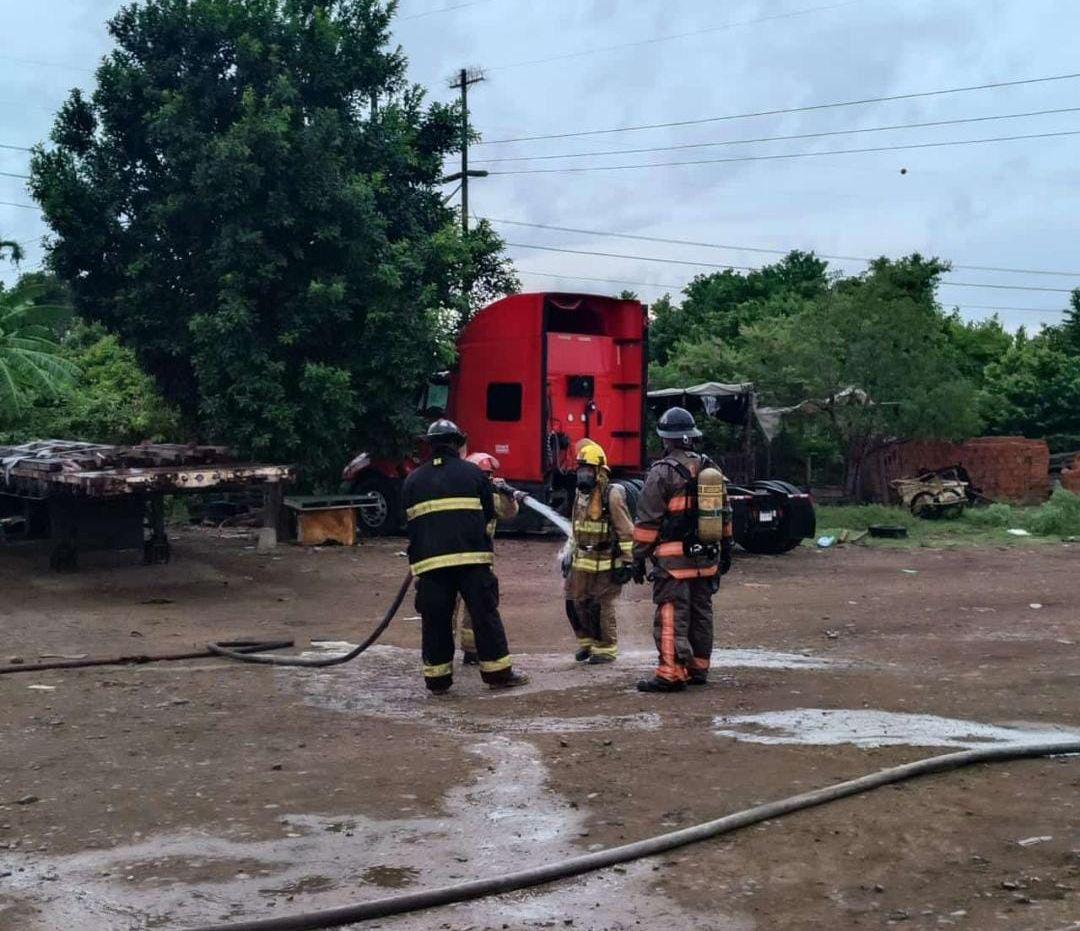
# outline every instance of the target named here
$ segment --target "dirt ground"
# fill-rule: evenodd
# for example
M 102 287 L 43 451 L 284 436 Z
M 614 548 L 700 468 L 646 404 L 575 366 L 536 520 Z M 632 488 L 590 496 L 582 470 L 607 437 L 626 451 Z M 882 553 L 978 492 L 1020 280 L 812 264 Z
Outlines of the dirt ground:
M 419 671 L 419 626 L 410 600 L 381 643 L 354 663 L 321 671 L 268 669 L 212 660 L 0 677 L 0 930 L 182 928 L 231 919 L 279 916 L 494 874 L 634 840 L 959 746 L 1080 731 L 1080 546 L 935 550 L 801 549 L 779 558 L 740 556 L 716 600 L 717 650 L 711 686 L 674 695 L 641 695 L 632 686 L 653 660 L 649 593 L 631 585 L 619 603 L 621 659 L 612 667 L 575 666 L 554 566 L 556 542 L 501 538 L 497 545 L 505 621 L 518 665 L 534 677 L 531 686 L 509 693 L 486 692 L 473 669 L 461 670 L 449 696 L 427 697 Z M 389 929 L 573 928 L 579 931 L 648 928 L 1080 928 L 1080 756 L 985 766 L 885 789 L 626 866 L 532 891 L 364 925 Z M 254 635 L 355 642 L 369 630 L 406 570 L 397 539 L 346 549 L 285 547 L 265 556 L 242 537 L 188 529 L 174 539 L 173 563 L 145 569 L 129 554 L 99 556 L 74 575 L 51 575 L 33 549 L 0 549 L 0 662 L 59 654 L 105 655 L 183 651 L 215 638 Z

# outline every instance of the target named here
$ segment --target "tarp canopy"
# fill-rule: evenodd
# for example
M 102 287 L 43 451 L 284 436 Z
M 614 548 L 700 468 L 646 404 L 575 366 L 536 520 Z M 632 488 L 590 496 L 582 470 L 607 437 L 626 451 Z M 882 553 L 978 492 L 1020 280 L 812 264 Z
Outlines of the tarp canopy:
M 753 383 L 726 384 L 714 382 L 707 382 L 686 388 L 671 388 L 649 391 L 647 395 L 649 408 L 658 414 L 672 406 L 682 406 L 694 413 L 703 411 L 709 417 L 729 423 L 736 424 L 746 424 L 748 413 L 756 407 Z
M 851 386 L 839 390 L 826 398 L 805 400 L 795 405 L 784 407 L 757 407 L 754 385 L 750 383 L 726 384 L 712 381 L 685 388 L 668 388 L 649 391 L 647 396 L 650 409 L 658 414 L 675 405 L 685 407 L 693 413 L 703 412 L 711 418 L 734 424 L 745 424 L 750 411 L 769 443 L 779 434 L 783 417 L 792 414 L 810 415 L 821 413 L 840 405 L 868 406 L 874 403 L 864 390 Z
M 789 407 L 759 407 L 755 409 L 756 419 L 766 438 L 771 442 L 780 431 L 782 418 L 791 414 L 800 414 L 807 415 L 818 414 L 840 405 L 868 406 L 873 403 L 866 391 L 850 385 L 827 398 L 819 399 L 808 399 Z

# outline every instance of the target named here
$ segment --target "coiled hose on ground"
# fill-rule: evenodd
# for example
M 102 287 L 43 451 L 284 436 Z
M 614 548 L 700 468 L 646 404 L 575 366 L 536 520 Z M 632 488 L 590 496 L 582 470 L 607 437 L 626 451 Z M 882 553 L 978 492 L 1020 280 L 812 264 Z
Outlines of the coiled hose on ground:
M 232 648 L 230 644 L 213 642 L 208 644 L 208 649 L 217 655 L 244 662 L 279 666 L 302 667 L 325 667 L 346 663 L 354 659 L 370 647 L 385 631 L 403 602 L 411 585 L 413 577 L 409 571 L 402 582 L 393 600 L 387 608 L 380 622 L 367 638 L 346 654 L 322 658 L 312 658 L 289 656 L 271 656 L 249 651 L 240 651 Z
M 101 658 L 84 658 L 27 664 L 13 664 L 0 667 L 0 674 L 33 673 L 47 671 L 85 668 L 116 665 L 133 665 L 213 657 L 217 655 L 209 646 L 203 650 L 171 654 L 135 654 Z M 223 642 L 214 646 L 228 649 L 239 656 L 248 653 L 262 653 L 266 651 L 288 648 L 294 645 L 294 640 L 261 641 L 244 639 Z
M 544 884 L 669 851 L 676 848 L 726 834 L 751 825 L 909 779 L 944 772 L 979 763 L 996 762 L 1060 754 L 1080 753 L 1080 740 L 1057 741 L 988 747 L 941 755 L 881 770 L 872 774 L 755 807 L 687 828 L 628 844 L 521 871 L 429 890 L 396 895 L 348 906 L 294 915 L 197 927 L 190 931 L 305 931 L 328 928 L 486 897 Z
M 378 625 L 364 641 L 344 655 L 319 658 L 266 655 L 268 651 L 284 649 L 294 645 L 293 639 L 260 641 L 248 639 L 212 642 L 203 650 L 173 654 L 137 654 L 103 658 L 86 658 L 39 663 L 0 666 L 0 675 L 115 665 L 132 665 L 220 656 L 243 662 L 294 667 L 326 667 L 349 662 L 369 648 L 386 630 L 405 598 L 412 581 L 411 572 L 405 578 Z

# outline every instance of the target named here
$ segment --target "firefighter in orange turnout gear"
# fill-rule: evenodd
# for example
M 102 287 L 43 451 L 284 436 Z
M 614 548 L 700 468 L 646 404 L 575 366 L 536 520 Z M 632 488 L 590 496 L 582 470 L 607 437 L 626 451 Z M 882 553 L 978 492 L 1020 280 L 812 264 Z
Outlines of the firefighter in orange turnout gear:
M 622 586 L 632 579 L 633 525 L 622 486 L 611 483 L 604 449 L 591 441 L 580 447 L 577 458 L 576 491 L 572 513 L 573 541 L 565 588 L 566 610 L 578 642 L 576 661 L 600 664 L 614 661 L 617 654 L 617 626 L 614 603 Z
M 490 454 L 483 452 L 468 454 L 466 461 L 474 464 L 489 478 L 495 492 L 493 498 L 496 517 L 489 521 L 487 527 L 488 534 L 493 540 L 498 521 L 510 521 L 519 514 L 519 500 L 526 494 L 518 490 L 508 494 L 508 487 L 503 479 L 497 478 L 494 473 L 500 468 L 500 461 Z M 463 665 L 479 665 L 480 661 L 476 649 L 476 643 L 471 616 L 459 598 L 455 610 L 455 628 L 459 630 Z
M 711 460 L 693 451 L 695 442 L 701 435 L 691 414 L 683 408 L 671 408 L 660 419 L 657 432 L 664 442 L 664 456 L 651 467 L 637 505 L 637 519 L 633 533 L 634 579 L 641 583 L 646 579 L 646 559 L 653 563 L 654 637 L 660 659 L 653 677 L 639 681 L 638 690 L 646 692 L 682 691 L 688 684 L 706 685 L 713 643 L 712 597 L 719 586 L 720 577 L 730 569 L 733 544 L 731 516 L 722 474 Z
M 423 672 L 427 689 L 438 695 L 452 687 L 454 646 L 453 616 L 456 599 L 461 596 L 472 617 L 481 677 L 491 688 L 506 688 L 525 684 L 529 679 L 514 670 L 499 609 L 498 582 L 492 570 L 494 555 L 487 524 L 496 517 L 491 482 L 477 466 L 460 458 L 467 439 L 454 423 L 444 419 L 433 422 L 426 435 L 432 456 L 405 479 L 402 496 L 408 527 L 408 559 L 416 580 L 416 608 L 421 616 Z

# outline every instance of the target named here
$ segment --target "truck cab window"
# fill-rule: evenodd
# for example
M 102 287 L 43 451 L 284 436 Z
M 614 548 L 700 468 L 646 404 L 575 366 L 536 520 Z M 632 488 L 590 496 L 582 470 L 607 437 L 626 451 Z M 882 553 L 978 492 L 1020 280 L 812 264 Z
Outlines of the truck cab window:
M 487 390 L 486 413 L 488 421 L 507 422 L 520 421 L 522 409 L 522 383 L 489 383 Z

